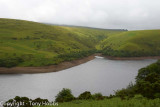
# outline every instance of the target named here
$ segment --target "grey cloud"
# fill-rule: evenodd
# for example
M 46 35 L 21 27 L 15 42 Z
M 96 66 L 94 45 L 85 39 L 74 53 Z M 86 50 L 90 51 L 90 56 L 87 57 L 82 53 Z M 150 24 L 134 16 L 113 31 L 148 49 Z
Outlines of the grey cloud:
M 43 22 L 59 24 L 77 25 L 84 26 L 96 27 L 105 28 L 123 28 L 131 30 L 148 29 L 160 29 L 160 19 L 159 21 L 160 13 L 160 1 L 158 0 L 0 0 L 0 17 L 3 18 L 11 18 L 27 20 L 35 21 L 39 22 Z

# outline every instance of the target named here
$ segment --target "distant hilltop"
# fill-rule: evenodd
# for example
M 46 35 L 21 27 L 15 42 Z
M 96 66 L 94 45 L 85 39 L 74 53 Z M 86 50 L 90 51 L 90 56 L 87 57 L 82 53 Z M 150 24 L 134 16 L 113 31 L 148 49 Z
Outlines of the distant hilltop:
M 45 23 L 44 24 L 52 25 L 61 26 L 72 27 L 76 27 L 87 28 L 92 29 L 105 30 L 118 31 L 129 31 L 126 29 L 112 29 L 98 28 L 94 27 L 82 26 L 71 25 L 59 24 Z

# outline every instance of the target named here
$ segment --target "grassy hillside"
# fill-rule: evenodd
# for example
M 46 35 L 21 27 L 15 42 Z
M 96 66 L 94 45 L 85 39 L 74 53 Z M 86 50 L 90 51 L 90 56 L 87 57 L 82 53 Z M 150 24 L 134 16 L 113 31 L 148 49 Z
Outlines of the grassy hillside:
M 98 49 L 102 49 L 104 54 L 106 55 L 115 56 L 159 56 L 160 54 L 160 30 L 145 30 L 141 31 L 132 31 L 124 32 L 116 34 L 112 34 L 109 36 L 104 40 L 97 46 Z
M 39 23 L 27 21 L 11 19 L 2 19 L 1 17 L 0 22 L 0 66 L 4 66 L 8 67 L 15 66 L 40 66 L 60 63 L 60 62 L 72 60 L 84 57 L 94 53 L 96 49 L 101 50 L 104 55 L 115 56 L 160 56 L 160 30 L 155 30 L 133 31 L 129 31 L 111 30 L 91 28 L 84 27 L 68 26 L 62 26 L 50 25 Z
M 93 51 L 89 51 L 89 50 L 93 50 L 95 49 L 95 45 L 99 43 L 99 41 L 105 38 L 108 34 L 120 32 L 121 31 L 115 31 L 105 30 L 95 29 L 85 28 L 71 27 L 57 26 L 49 25 L 33 22 L 20 20 L 8 19 L 0 19 L 0 65 L 3 66 L 40 66 L 44 65 L 57 64 L 63 61 L 68 60 L 72 60 L 77 58 L 86 56 L 93 53 Z

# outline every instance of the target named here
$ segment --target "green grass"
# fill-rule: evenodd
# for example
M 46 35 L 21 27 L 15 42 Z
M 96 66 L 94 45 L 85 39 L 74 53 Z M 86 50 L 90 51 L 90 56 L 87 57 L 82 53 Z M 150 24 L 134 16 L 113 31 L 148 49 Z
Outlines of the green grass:
M 59 102 L 58 107 L 160 107 L 160 99 L 152 99 L 154 100 L 143 98 L 134 98 L 127 100 L 122 100 L 119 98 L 110 98 L 112 99 L 98 100 L 100 101 L 92 100 L 77 100 L 70 102 L 60 103 Z M 46 106 L 49 107 L 56 107 L 54 106 Z M 39 106 L 42 107 L 44 106 Z
M 15 58 L 22 58 L 24 61 L 15 66 L 41 66 L 53 64 L 57 64 L 65 60 L 61 59 L 57 59 L 57 56 L 61 54 L 76 53 L 80 52 L 81 51 L 87 51 L 95 49 L 95 47 L 100 41 L 108 36 L 108 34 L 121 32 L 119 31 L 115 31 L 96 29 L 87 28 L 75 27 L 69 27 L 61 26 L 47 25 L 45 24 L 28 21 L 11 19 L 6 19 L 0 18 L 0 59 L 7 60 Z
M 97 47 L 98 49 L 105 50 L 108 48 L 111 48 L 112 50 L 123 51 L 127 51 L 131 53 L 134 52 L 136 52 L 140 54 L 139 56 L 149 56 L 153 55 L 156 56 L 160 55 L 160 30 L 144 30 L 142 31 L 133 31 L 123 32 L 116 34 L 112 34 L 107 37 L 107 38 L 102 41 L 101 42 Z

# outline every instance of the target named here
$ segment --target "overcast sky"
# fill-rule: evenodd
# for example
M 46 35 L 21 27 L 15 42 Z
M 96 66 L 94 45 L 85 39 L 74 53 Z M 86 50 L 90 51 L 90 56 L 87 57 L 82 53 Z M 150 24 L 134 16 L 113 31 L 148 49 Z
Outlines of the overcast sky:
M 0 18 L 10 18 L 27 20 L 41 22 L 60 24 L 86 26 L 103 28 L 124 29 L 134 30 L 147 29 L 160 29 L 160 0 L 0 0 Z

